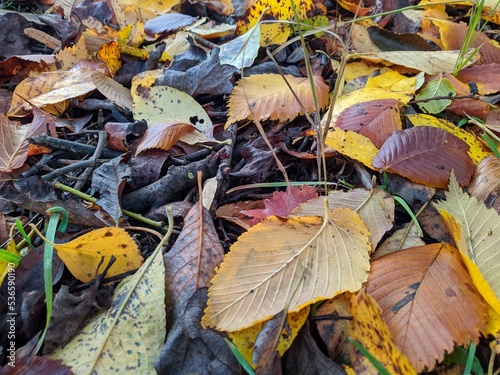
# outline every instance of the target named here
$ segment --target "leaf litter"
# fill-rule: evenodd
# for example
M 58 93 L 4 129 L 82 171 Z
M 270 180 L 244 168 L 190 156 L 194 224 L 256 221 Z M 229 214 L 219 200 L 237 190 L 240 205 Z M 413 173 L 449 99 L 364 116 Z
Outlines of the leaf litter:
M 0 325 L 0 346 L 10 349 L 0 359 L 0 373 L 8 373 L 14 363 L 21 372 L 97 374 L 120 372 L 184 374 L 193 372 L 241 374 L 243 370 L 222 336 L 226 333 L 256 373 L 312 374 L 375 371 L 357 342 L 392 373 L 450 370 L 449 359 L 473 341 L 483 355 L 500 331 L 499 272 L 495 258 L 499 241 L 498 116 L 499 47 L 491 37 L 498 29 L 499 12 L 493 12 L 487 29 L 477 32 L 470 60 L 460 72 L 452 75 L 469 20 L 468 5 L 427 6 L 401 13 L 392 2 L 359 8 L 358 17 L 393 11 L 393 15 L 352 23 L 327 24 L 352 18 L 358 3 L 305 1 L 290 3 L 271 0 L 178 2 L 140 1 L 83 2 L 73 7 L 64 2 L 48 0 L 39 5 L 22 3 L 12 13 L 0 10 L 2 51 L 0 101 L 0 225 L 4 242 L 0 255 L 2 275 L 0 298 L 8 302 L 11 274 L 16 273 L 16 304 L 0 303 L 0 315 L 7 317 L 9 305 L 17 315 L 15 342 L 11 345 L 7 318 Z M 69 218 L 69 229 L 48 240 L 54 243 L 52 282 L 55 296 L 52 304 L 45 297 L 43 250 L 28 248 L 14 223 L 33 221 L 41 232 L 53 207 L 63 207 Z M 31 359 L 28 355 L 50 304 L 53 312 L 43 349 Z M 6 262 L 20 253 L 19 265 Z M 328 108 L 337 85 L 335 106 Z M 425 230 L 420 236 L 415 221 Z M 306 51 L 299 45 L 303 34 Z M 495 5 L 486 3 L 488 13 Z

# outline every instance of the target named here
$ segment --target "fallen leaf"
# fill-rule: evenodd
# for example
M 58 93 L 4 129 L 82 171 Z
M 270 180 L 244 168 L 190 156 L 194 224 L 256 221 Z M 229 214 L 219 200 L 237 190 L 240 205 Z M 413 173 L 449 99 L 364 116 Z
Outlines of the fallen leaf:
M 202 207 L 202 212 L 198 204 L 194 204 L 185 218 L 184 226 L 173 247 L 164 255 L 165 271 L 167 290 L 167 317 L 170 322 L 180 319 L 190 298 L 198 289 L 209 286 L 211 280 L 215 274 L 215 270 L 223 260 L 224 251 L 221 245 L 211 217 L 208 211 Z
M 330 191 L 328 195 L 328 207 L 330 211 L 340 207 L 347 208 L 354 210 L 359 213 L 361 219 L 368 229 L 370 233 L 370 241 L 373 251 L 386 232 L 392 228 L 394 220 L 394 211 L 395 207 L 394 200 L 388 193 L 378 188 L 374 188 L 372 191 L 360 188 L 345 192 L 339 191 Z M 292 213 L 296 216 L 320 216 L 324 210 L 324 197 L 318 197 L 299 205 Z
M 161 149 L 168 152 L 185 134 L 194 132 L 196 129 L 193 125 L 179 122 L 170 122 L 168 123 L 160 123 L 152 124 L 145 132 L 136 150 L 136 156 L 140 154 L 141 152 L 152 149 Z
M 235 122 L 246 119 L 250 119 L 254 116 L 260 121 L 268 119 L 284 121 L 292 119 L 304 113 L 302 108 L 295 97 L 290 90 L 293 90 L 307 112 L 314 112 L 316 107 L 313 98 L 308 77 L 298 77 L 287 75 L 282 76 L 278 74 L 256 74 L 251 76 L 242 78 L 234 88 L 229 100 L 229 117 L 226 123 L 226 127 Z M 314 76 L 313 79 L 317 94 L 319 108 L 325 108 L 328 103 L 328 85 L 325 84 L 321 76 Z M 290 84 L 291 88 L 286 84 L 285 80 Z
M 135 120 L 145 120 L 150 125 L 157 123 L 174 122 L 179 122 L 191 124 L 204 134 L 210 137 L 213 135 L 213 129 L 212 122 L 203 107 L 188 94 L 174 88 L 166 86 L 161 86 L 147 87 L 140 83 L 132 88 L 133 106 L 133 112 Z M 145 79 L 152 83 L 157 78 L 152 76 Z
M 468 132 L 458 127 L 453 123 L 449 121 L 425 114 L 407 114 L 406 116 L 415 127 L 424 126 L 430 126 L 445 130 L 462 140 L 470 146 L 468 152 L 471 159 L 476 164 L 486 157 L 492 154 L 488 147 L 476 137 Z
M 335 128 L 328 132 L 325 142 L 326 145 L 333 148 L 341 154 L 358 161 L 373 169 L 372 162 L 377 154 L 379 153 L 379 149 L 375 146 L 369 138 L 350 130 L 346 131 L 340 128 Z
M 5 172 L 10 172 L 23 166 L 27 159 L 30 148 L 29 138 L 40 134 L 45 133 L 49 130 L 52 136 L 56 134 L 55 122 L 48 114 L 39 109 L 35 108 L 33 110 L 34 117 L 32 122 L 26 125 L 22 125 L 18 122 L 10 121 L 7 117 L 0 113 L 0 139 L 2 146 L 0 153 L 0 171 Z
M 252 217 L 249 224 L 254 225 L 261 221 L 268 216 L 275 215 L 281 217 L 288 217 L 299 204 L 317 197 L 316 188 L 305 185 L 301 187 L 292 186 L 284 192 L 280 191 L 275 191 L 271 197 L 264 200 L 263 203 L 266 208 L 262 209 L 242 210 L 241 213 L 250 217 Z
M 336 121 L 336 126 L 344 130 L 352 130 L 366 137 L 371 140 L 375 147 L 380 148 L 387 138 L 396 130 L 401 130 L 402 126 L 400 114 L 400 108 L 402 103 L 394 99 L 383 99 L 379 100 L 374 100 L 353 105 L 339 114 Z
M 497 270 L 500 266 L 500 254 L 497 250 L 500 239 L 500 216 L 495 210 L 486 208 L 484 204 L 461 190 L 453 174 L 450 179 L 449 191 L 445 192 L 446 200 L 434 205 L 446 221 L 448 226 L 452 228 L 451 232 L 465 258 L 464 259 L 475 284 L 490 305 L 500 314 L 500 274 Z M 456 229 L 455 220 L 461 228 Z
M 94 71 L 91 76 L 92 81 L 96 89 L 108 99 L 121 107 L 126 109 L 131 110 L 133 106 L 133 100 L 131 95 L 129 89 L 123 86 L 114 80 L 97 71 Z
M 421 246 L 425 245 L 425 243 L 418 234 L 418 230 L 416 226 L 411 223 L 406 225 L 411 225 L 411 228 L 402 228 L 397 230 L 380 245 L 372 256 L 371 259 L 372 261 L 386 255 L 396 251 L 401 250 L 407 249 L 413 247 Z
M 326 222 L 320 217 L 300 217 L 289 219 L 282 219 L 275 216 L 268 217 L 239 237 L 217 272 L 209 291 L 209 302 L 202 321 L 203 326 L 210 326 L 222 331 L 233 331 L 240 330 L 267 319 L 281 311 L 288 305 L 286 301 L 291 290 L 297 291 L 291 299 L 288 310 L 293 312 L 319 300 L 330 298 L 344 291 L 354 291 L 360 288 L 369 267 L 368 258 L 371 247 L 368 238 L 369 233 L 358 214 L 352 210 L 341 208 L 333 209 Z M 335 272 L 335 277 L 331 277 L 330 272 Z
M 234 345 L 238 348 L 240 352 L 247 361 L 254 368 L 257 366 L 252 361 L 256 341 L 259 334 L 262 330 L 264 326 L 265 322 L 261 322 L 245 329 L 233 332 L 227 332 Z M 306 305 L 306 307 L 296 312 L 289 313 L 287 317 L 287 328 L 283 328 L 281 331 L 278 346 L 275 348 L 281 356 L 290 348 L 299 331 L 306 321 L 310 311 L 310 307 Z
M 352 320 L 349 325 L 351 338 L 361 344 L 379 363 L 385 367 L 390 374 L 399 374 L 404 375 L 417 374 L 405 355 L 401 352 L 392 339 L 390 331 L 381 316 L 381 311 L 375 300 L 363 288 L 352 296 L 350 302 L 349 310 L 352 316 Z M 356 349 L 353 348 L 352 354 L 352 365 L 356 373 L 376 373 L 377 371 L 367 358 Z
M 423 101 L 416 104 L 426 113 L 436 114 L 443 112 L 452 102 L 452 98 L 456 95 L 456 92 L 449 80 L 440 76 L 439 79 L 432 80 L 425 85 L 415 97 L 415 101 Z M 436 97 L 444 97 L 450 97 L 450 99 L 445 99 L 431 100 Z
M 500 206 L 497 202 L 500 191 L 500 160 L 494 156 L 488 156 L 481 161 L 477 166 L 476 172 L 472 181 L 468 189 L 470 194 L 476 197 L 479 201 L 483 201 L 487 207 L 494 207 L 498 213 Z
M 64 364 L 72 367 L 76 374 L 105 373 L 111 371 L 119 373 L 154 373 L 153 362 L 158 355 L 165 340 L 166 331 L 165 318 L 165 305 L 164 301 L 165 293 L 163 258 L 161 252 L 158 251 L 151 255 L 142 267 L 133 275 L 123 280 L 114 291 L 110 308 L 96 317 L 79 332 L 67 345 L 51 354 L 48 358 L 57 359 L 62 359 Z M 118 361 L 116 353 L 120 353 Z
M 88 282 L 94 279 L 108 264 L 113 255 L 116 260 L 106 274 L 107 278 L 117 275 L 139 268 L 143 261 L 136 243 L 132 238 L 124 229 L 113 227 L 94 230 L 81 236 L 72 241 L 62 244 L 55 244 L 54 248 L 72 274 L 79 280 L 83 282 Z
M 459 255 L 459 251 L 449 244 L 433 244 L 397 251 L 373 261 L 367 284 L 367 291 L 378 303 L 382 311 L 381 315 L 391 331 L 395 343 L 408 358 L 415 369 L 420 372 L 425 368 L 432 370 L 438 362 L 442 361 L 446 352 L 451 352 L 455 345 L 462 346 L 472 341 L 477 342 L 481 331 L 484 327 L 487 308 L 475 287 Z
M 386 171 L 404 176 L 415 182 L 423 184 L 430 187 L 445 188 L 451 171 L 454 170 L 459 173 L 458 177 L 460 185 L 468 185 L 475 167 L 467 153 L 469 146 L 464 142 L 447 131 L 428 126 L 422 126 L 395 132 L 384 144 L 371 163 L 382 172 Z

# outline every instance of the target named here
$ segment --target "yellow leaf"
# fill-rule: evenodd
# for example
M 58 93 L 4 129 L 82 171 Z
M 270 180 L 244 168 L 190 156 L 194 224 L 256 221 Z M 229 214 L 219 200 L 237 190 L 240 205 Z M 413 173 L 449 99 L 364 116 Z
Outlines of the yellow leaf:
M 430 75 L 434 75 L 445 72 L 453 72 L 454 70 L 455 62 L 459 54 L 459 51 L 385 51 L 381 52 L 375 52 L 360 54 L 355 54 L 353 57 L 375 62 L 389 62 L 393 64 L 402 66 L 420 71 Z M 476 54 L 467 65 L 471 64 L 479 58 Z
M 284 80 L 286 79 L 302 104 L 305 109 L 309 112 L 315 112 L 315 105 L 308 77 L 297 77 L 289 75 L 282 76 L 278 74 L 257 74 L 241 79 L 234 89 L 229 99 L 229 117 L 227 121 L 226 126 L 244 119 L 252 119 L 252 114 L 260 121 L 267 119 L 285 121 L 293 119 L 299 115 L 304 113 L 300 105 Z M 325 84 L 321 76 L 314 76 L 313 79 L 315 85 L 318 98 L 318 104 L 319 108 L 325 108 L 328 103 L 328 85 Z
M 355 211 L 343 208 L 333 210 L 326 221 L 319 217 L 300 217 L 287 219 L 271 216 L 244 233 L 232 247 L 213 280 L 209 292 L 209 298 L 202 324 L 223 331 L 236 331 L 266 320 L 288 307 L 288 311 L 293 312 L 319 300 L 330 298 L 345 291 L 356 291 L 367 278 L 371 247 L 368 239 L 369 233 L 365 225 Z
M 31 104 L 40 108 L 59 103 L 65 103 L 57 110 L 64 110 L 68 104 L 64 101 L 85 95 L 96 89 L 92 82 L 91 75 L 94 69 L 83 68 L 73 71 L 63 71 L 45 72 L 38 75 L 29 77 L 23 80 L 16 88 L 14 92 L 10 108 L 8 112 L 8 116 L 20 116 L 24 115 L 31 109 L 31 105 L 25 102 L 28 100 Z M 52 111 L 49 112 L 53 114 L 59 114 Z
M 143 259 L 135 242 L 132 238 L 124 229 L 112 227 L 95 230 L 83 235 L 72 241 L 62 244 L 55 244 L 54 248 L 69 270 L 77 279 L 83 282 L 88 282 L 94 279 L 98 273 L 102 271 L 108 264 L 112 256 L 117 258 L 105 276 L 109 277 L 117 275 L 139 268 L 141 266 Z
M 67 70 L 74 66 L 81 60 L 91 60 L 91 57 L 88 52 L 85 43 L 84 37 L 80 37 L 74 45 L 66 47 L 57 52 L 55 56 L 56 61 L 60 64 L 60 70 Z
M 234 332 L 229 332 L 228 334 L 231 340 L 243 356 L 252 367 L 257 367 L 252 362 L 254 347 L 257 337 L 265 324 L 262 322 L 242 330 Z M 305 322 L 309 314 L 310 308 L 311 307 L 307 306 L 306 307 L 297 312 L 289 313 L 287 318 L 289 327 L 291 334 L 287 333 L 287 329 L 283 329 L 283 333 L 280 337 L 276 350 L 280 353 L 281 356 L 288 350 L 299 331 Z
M 329 131 L 325 141 L 326 145 L 333 148 L 340 153 L 362 163 L 369 168 L 374 169 L 372 165 L 372 160 L 379 151 L 379 149 L 366 137 L 353 131 L 346 131 L 340 128 L 336 128 Z
M 500 328 L 500 301 L 493 291 L 489 284 L 485 279 L 481 271 L 468 255 L 467 247 L 463 233 L 463 228 L 454 217 L 444 210 L 439 210 L 439 212 L 443 218 L 460 252 L 460 254 L 476 287 L 489 306 L 488 315 L 489 313 L 488 325 L 485 333 L 496 335 Z
M 113 41 L 102 45 L 97 54 L 97 58 L 101 61 L 105 63 L 109 69 L 114 75 L 120 68 L 122 64 L 121 61 L 120 48 L 118 42 Z
M 350 303 L 350 311 L 353 318 L 350 324 L 350 334 L 352 338 L 357 341 L 376 359 L 387 369 L 390 374 L 401 374 L 408 375 L 417 373 L 408 360 L 408 359 L 398 348 L 394 343 L 390 332 L 386 324 L 382 319 L 380 313 L 380 309 L 376 302 L 370 295 L 365 292 L 365 288 L 361 290 L 352 296 Z M 355 350 L 352 365 L 356 373 L 374 374 L 378 372 L 365 356 Z
M 399 93 L 405 95 L 412 95 L 415 93 L 415 89 L 417 80 L 416 77 L 407 77 L 395 71 L 390 71 L 383 74 L 374 77 L 370 77 L 367 82 L 366 88 L 376 88 L 385 90 L 389 92 L 395 93 Z M 382 99 L 381 97 L 376 99 Z
M 453 173 L 450 180 L 449 190 L 445 194 L 447 199 L 434 205 L 445 221 L 461 253 L 462 257 L 477 288 L 483 297 L 496 313 L 500 315 L 500 252 L 498 252 L 498 244 L 500 240 L 500 217 L 495 210 L 487 208 L 483 203 L 463 192 L 460 188 Z
M 15 269 L 15 268 L 10 267 L 13 265 L 3 260 L 0 260 L 0 285 L 2 285 L 3 281 L 10 270 Z M 18 256 L 20 256 L 20 255 L 16 248 L 16 243 L 11 239 L 8 243 L 6 248 L 6 252 L 7 251 Z
M 269 46 L 274 44 L 279 45 L 284 44 L 288 39 L 292 31 L 290 26 L 286 24 L 278 23 L 261 23 L 260 26 L 260 45 L 263 47 Z
M 263 19 L 286 20 L 295 20 L 295 15 L 291 3 L 288 1 L 270 0 L 256 0 L 253 4 L 246 12 L 244 16 L 239 20 L 237 29 L 239 34 L 245 33 L 255 25 L 267 8 L 269 8 L 265 14 Z M 320 5 L 316 5 L 314 1 L 310 0 L 293 0 L 299 20 L 304 20 L 313 16 L 325 13 L 326 9 Z
M 454 124 L 446 120 L 437 118 L 433 116 L 425 114 L 408 114 L 406 116 L 414 126 L 430 126 L 448 131 L 449 132 L 465 142 L 470 146 L 468 154 L 476 166 L 481 160 L 490 155 L 492 155 L 491 151 L 475 136 L 459 128 Z

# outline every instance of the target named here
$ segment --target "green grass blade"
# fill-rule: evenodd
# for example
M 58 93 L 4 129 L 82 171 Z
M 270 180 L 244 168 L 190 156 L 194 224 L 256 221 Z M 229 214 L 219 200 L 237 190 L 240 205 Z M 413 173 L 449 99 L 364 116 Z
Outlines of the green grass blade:
M 253 369 L 243 356 L 235 345 L 229 340 L 225 338 L 224 339 L 234 355 L 240 364 L 247 373 L 251 375 L 255 375 L 255 371 Z

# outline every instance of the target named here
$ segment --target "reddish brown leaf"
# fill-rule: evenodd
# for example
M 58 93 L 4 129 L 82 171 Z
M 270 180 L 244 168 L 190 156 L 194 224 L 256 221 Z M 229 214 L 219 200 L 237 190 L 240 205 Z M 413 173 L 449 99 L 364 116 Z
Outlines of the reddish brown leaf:
M 474 171 L 474 166 L 467 153 L 469 146 L 464 142 L 447 131 L 432 127 L 422 126 L 394 132 L 392 136 L 385 142 L 371 164 L 376 168 L 404 176 L 415 182 L 423 184 L 429 187 L 446 188 L 451 170 L 455 170 L 459 184 L 463 186 L 468 184 Z
M 389 328 L 396 344 L 408 358 L 417 371 L 422 371 L 426 366 L 431 371 L 437 362 L 442 360 L 446 351 L 451 352 L 456 344 L 460 346 L 466 344 L 471 340 L 477 342 L 481 330 L 485 326 L 487 307 L 474 285 L 461 259 L 457 249 L 446 243 L 421 246 L 395 252 L 373 261 L 367 284 L 367 291 L 378 303 L 382 311 L 382 316 Z
M 475 83 L 478 88 L 479 94 L 484 95 L 493 94 L 500 91 L 500 63 L 495 62 L 491 64 L 477 65 L 471 66 L 464 69 L 460 71 L 457 78 L 463 82 L 467 82 L 471 81 Z
M 342 112 L 337 118 L 336 125 L 345 130 L 352 130 L 368 137 L 379 149 L 385 141 L 394 131 L 402 129 L 402 125 L 400 115 L 400 107 L 402 103 L 395 99 L 380 99 L 357 104 L 351 106 Z

